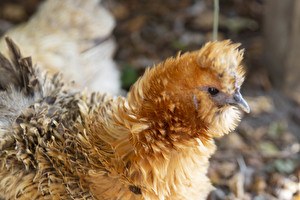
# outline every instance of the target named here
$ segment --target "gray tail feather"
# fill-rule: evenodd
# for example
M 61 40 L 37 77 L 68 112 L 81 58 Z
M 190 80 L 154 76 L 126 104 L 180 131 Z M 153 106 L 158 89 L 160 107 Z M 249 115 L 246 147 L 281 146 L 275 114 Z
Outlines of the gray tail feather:
M 31 57 L 23 57 L 18 47 L 11 38 L 7 37 L 5 38 L 8 48 L 10 60 L 5 57 L 4 55 L 0 53 L 0 90 L 8 90 L 13 87 L 26 95 L 32 96 L 36 92 L 41 90 L 41 86 L 35 74 L 35 70 L 33 68 L 32 61 Z

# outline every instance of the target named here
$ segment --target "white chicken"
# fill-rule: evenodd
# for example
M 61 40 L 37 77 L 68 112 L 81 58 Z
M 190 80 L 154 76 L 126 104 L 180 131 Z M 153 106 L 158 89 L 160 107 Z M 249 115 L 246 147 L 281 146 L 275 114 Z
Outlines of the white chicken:
M 119 72 L 115 63 L 112 58 L 114 54 L 116 46 L 112 33 L 115 23 L 113 16 L 101 5 L 99 0 L 46 0 L 39 8 L 36 14 L 27 22 L 11 29 L 5 35 L 10 37 L 19 44 L 22 48 L 24 55 L 35 55 L 33 62 L 50 73 L 63 73 L 64 77 L 68 81 L 74 81 L 76 86 L 81 89 L 87 88 L 92 90 L 114 94 L 118 94 L 120 90 Z M 4 37 L 0 41 L 0 52 L 6 52 L 6 47 Z

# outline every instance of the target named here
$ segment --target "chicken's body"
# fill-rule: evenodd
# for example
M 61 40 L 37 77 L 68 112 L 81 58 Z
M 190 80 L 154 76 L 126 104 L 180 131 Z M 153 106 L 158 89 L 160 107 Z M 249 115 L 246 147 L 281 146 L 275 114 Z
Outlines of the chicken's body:
M 32 68 L 30 59 L 22 59 L 15 45 L 8 39 L 13 58 L 12 65 L 2 56 L 0 60 L 0 127 L 0 198 L 9 199 L 51 199 L 148 200 L 203 200 L 213 188 L 206 174 L 209 163 L 208 159 L 215 150 L 213 138 L 227 133 L 235 128 L 239 119 L 239 112 L 233 105 L 238 105 L 249 111 L 247 105 L 241 97 L 237 99 L 239 88 L 243 81 L 243 73 L 240 65 L 241 57 L 236 45 L 231 44 L 227 41 L 210 43 L 200 50 L 170 59 L 145 72 L 144 76 L 132 87 L 126 99 L 122 97 L 114 98 L 99 94 L 85 94 L 73 92 L 62 85 L 57 76 L 47 78 Z M 220 89 L 220 96 L 211 91 L 211 87 Z M 223 53 L 216 57 L 216 52 Z
M 113 58 L 116 46 L 112 33 L 115 23 L 113 16 L 100 4 L 100 0 L 46 0 L 40 6 L 37 12 L 31 17 L 29 21 L 10 29 L 5 35 L 11 37 L 22 47 L 22 51 L 25 56 L 34 55 L 33 60 L 41 68 L 53 74 L 58 73 L 62 73 L 66 81 L 75 81 L 76 87 L 80 89 L 88 88 L 90 90 L 106 92 L 116 95 L 120 93 L 120 87 L 119 72 Z M 5 54 L 6 46 L 4 36 L 0 41 L 0 51 Z

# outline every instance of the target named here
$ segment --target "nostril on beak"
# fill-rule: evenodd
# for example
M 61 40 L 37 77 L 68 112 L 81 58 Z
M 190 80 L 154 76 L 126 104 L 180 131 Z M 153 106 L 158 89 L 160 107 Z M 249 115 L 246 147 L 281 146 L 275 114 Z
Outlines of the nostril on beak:
M 240 102 L 241 100 L 241 96 L 240 92 L 236 92 L 238 93 L 234 94 L 233 98 L 236 102 Z

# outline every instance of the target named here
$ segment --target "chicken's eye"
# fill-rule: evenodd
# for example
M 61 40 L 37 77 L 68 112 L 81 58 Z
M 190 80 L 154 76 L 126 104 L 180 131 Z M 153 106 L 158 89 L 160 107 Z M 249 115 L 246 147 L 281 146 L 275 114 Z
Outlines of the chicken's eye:
M 219 92 L 219 90 L 213 87 L 209 87 L 208 90 L 209 94 L 213 96 L 217 95 Z

